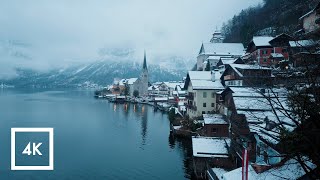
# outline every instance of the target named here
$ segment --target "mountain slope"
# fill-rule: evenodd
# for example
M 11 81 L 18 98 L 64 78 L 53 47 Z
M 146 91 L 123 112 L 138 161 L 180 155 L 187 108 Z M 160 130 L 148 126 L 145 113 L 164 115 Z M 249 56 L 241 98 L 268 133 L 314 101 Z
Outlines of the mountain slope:
M 17 72 L 17 77 L 7 80 L 1 80 L 6 84 L 14 85 L 18 87 L 29 87 L 33 86 L 40 87 L 72 87 L 88 82 L 104 86 L 113 82 L 114 78 L 123 78 L 138 77 L 140 73 L 142 68 L 140 64 L 131 62 L 118 62 L 102 60 L 82 65 L 74 66 L 68 68 L 62 69 L 56 69 L 45 73 L 41 73 L 33 70 L 19 68 L 15 71 Z M 156 65 L 152 64 L 148 66 L 150 82 L 161 81 L 165 81 L 180 80 L 186 75 L 187 71 L 191 67 L 187 67 L 187 63 L 177 62 L 178 64 L 173 66 L 171 65 L 172 69 L 166 68 L 169 65 Z M 173 68 L 178 67 L 180 68 Z
M 300 17 L 315 7 L 315 6 L 320 0 L 264 0 L 264 4 L 256 7 L 252 7 L 242 11 L 241 13 L 233 17 L 233 18 L 223 25 L 222 30 L 225 36 L 225 42 L 243 42 L 246 46 L 251 39 L 253 35 L 276 35 L 282 33 L 286 33 L 290 34 L 297 30 L 298 22 Z

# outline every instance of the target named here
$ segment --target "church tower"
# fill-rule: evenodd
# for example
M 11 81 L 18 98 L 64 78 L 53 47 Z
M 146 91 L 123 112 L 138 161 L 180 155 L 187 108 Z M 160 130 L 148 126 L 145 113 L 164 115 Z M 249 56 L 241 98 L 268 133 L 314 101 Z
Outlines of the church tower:
M 142 71 L 139 78 L 139 92 L 140 96 L 147 96 L 148 94 L 148 71 L 146 59 L 146 51 L 144 51 L 144 57 Z
M 212 43 L 223 43 L 224 38 L 221 32 L 217 30 L 213 33 L 213 35 L 210 41 Z

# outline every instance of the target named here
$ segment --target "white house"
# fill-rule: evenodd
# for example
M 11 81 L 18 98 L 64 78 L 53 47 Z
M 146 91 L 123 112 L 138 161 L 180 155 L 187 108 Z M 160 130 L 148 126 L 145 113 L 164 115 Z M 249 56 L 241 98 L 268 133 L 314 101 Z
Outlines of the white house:
M 220 77 L 220 73 L 215 71 L 189 71 L 187 75 L 187 78 L 185 83 L 184 88 L 187 89 L 188 94 L 187 97 L 188 101 L 187 106 L 187 114 L 188 114 L 190 118 L 194 118 L 206 113 L 211 113 L 211 112 L 216 110 L 216 92 L 221 90 L 224 89 L 223 85 L 221 84 Z

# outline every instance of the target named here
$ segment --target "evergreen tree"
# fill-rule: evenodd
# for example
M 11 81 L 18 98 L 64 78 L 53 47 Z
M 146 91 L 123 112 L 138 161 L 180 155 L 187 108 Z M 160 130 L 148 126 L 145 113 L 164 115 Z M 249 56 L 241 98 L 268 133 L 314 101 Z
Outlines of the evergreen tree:
M 210 71 L 211 69 L 209 60 L 207 60 L 207 65 L 206 63 L 205 71 Z

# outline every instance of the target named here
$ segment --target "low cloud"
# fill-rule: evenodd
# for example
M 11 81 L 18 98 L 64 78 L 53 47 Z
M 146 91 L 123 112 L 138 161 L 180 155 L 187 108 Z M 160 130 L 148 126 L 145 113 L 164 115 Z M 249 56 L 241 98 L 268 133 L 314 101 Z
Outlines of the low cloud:
M 152 57 L 163 55 L 170 55 L 196 57 L 201 42 L 209 40 L 214 30 L 243 9 L 261 3 L 263 0 L 248 0 L 244 1 L 234 0 L 163 0 L 159 1 L 139 0 L 72 0 L 68 1 L 60 0 L 51 1 L 47 0 L 39 1 L 33 0 L 25 1 L 12 0 L 1 2 L 0 11 L 0 41 L 19 41 L 30 45 L 25 48 L 25 56 L 11 58 L 6 52 L 0 52 L 0 69 L 9 69 L 15 66 L 27 66 L 45 70 L 49 68 L 90 61 L 100 58 L 101 48 L 133 48 L 138 59 L 143 56 L 143 49 L 147 49 L 148 54 Z M 8 70 L 8 73 L 14 71 Z

